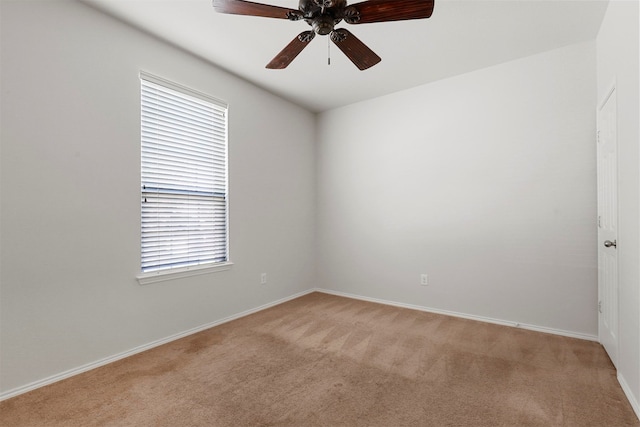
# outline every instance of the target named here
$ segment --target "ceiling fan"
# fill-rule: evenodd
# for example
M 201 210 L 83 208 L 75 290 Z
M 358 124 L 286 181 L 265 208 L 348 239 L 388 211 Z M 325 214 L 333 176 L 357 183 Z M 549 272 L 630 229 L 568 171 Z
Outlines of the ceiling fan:
M 342 20 L 350 24 L 357 24 L 416 19 L 429 18 L 433 12 L 434 0 L 370 0 L 348 5 L 346 0 L 299 0 L 298 10 L 241 0 L 213 0 L 213 6 L 217 12 L 223 13 L 293 20 L 304 20 L 312 27 L 312 31 L 304 31 L 291 41 L 266 67 L 270 69 L 285 69 L 316 35 L 329 35 L 332 42 L 361 70 L 367 69 L 380 62 L 381 58 L 350 32 L 344 28 L 334 29 Z

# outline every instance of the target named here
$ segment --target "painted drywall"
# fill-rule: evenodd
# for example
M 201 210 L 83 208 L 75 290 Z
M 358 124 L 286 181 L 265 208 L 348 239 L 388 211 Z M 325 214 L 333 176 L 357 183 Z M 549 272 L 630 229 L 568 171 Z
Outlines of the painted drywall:
M 596 67 L 595 41 L 562 48 L 324 113 L 319 116 L 317 157 L 318 179 L 318 287 L 361 296 L 554 329 L 563 332 L 591 336 L 597 335 L 596 184 L 595 143 Z M 420 286 L 420 273 L 428 273 L 429 286 Z
M 597 82 L 599 103 L 604 99 L 614 82 L 616 86 L 618 123 L 618 206 L 619 223 L 618 240 L 619 316 L 619 351 L 618 370 L 619 378 L 630 398 L 634 402 L 636 411 L 640 417 L 640 309 L 640 278 L 638 269 L 640 257 L 640 213 L 639 209 L 640 193 L 639 120 L 640 113 L 639 104 L 639 21 L 640 15 L 638 2 L 611 0 L 597 38 Z
M 304 291 L 313 287 L 315 175 L 314 148 L 315 115 L 75 1 L 3 1 L 1 13 L 1 232 L 2 252 L 1 265 L 0 392 L 6 393 L 60 373 Z M 138 284 L 140 223 L 139 70 L 147 71 L 229 102 L 230 239 L 232 270 L 143 286 Z M 268 284 L 260 285 L 261 272 L 268 272 Z

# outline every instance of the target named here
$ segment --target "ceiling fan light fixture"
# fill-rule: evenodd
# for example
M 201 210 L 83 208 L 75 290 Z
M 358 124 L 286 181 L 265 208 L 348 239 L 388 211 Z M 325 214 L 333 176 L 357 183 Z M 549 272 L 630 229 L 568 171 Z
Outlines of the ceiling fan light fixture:
M 312 24 L 313 31 L 319 35 L 328 35 L 333 31 L 334 27 L 334 18 L 330 16 L 326 15 L 322 15 L 313 19 Z

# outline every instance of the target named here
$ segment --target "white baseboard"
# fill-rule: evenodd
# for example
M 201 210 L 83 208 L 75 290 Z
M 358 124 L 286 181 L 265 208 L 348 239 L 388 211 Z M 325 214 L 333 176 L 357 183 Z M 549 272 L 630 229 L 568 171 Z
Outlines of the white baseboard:
M 36 389 L 59 381 L 108 364 L 145 351 L 196 333 L 228 322 L 266 309 L 313 292 L 316 290 L 310 289 L 260 306 L 231 316 L 190 329 L 134 348 L 127 351 L 110 356 L 60 373 L 2 393 L 0 393 L 0 401 L 5 400 Z
M 315 291 L 350 298 L 366 301 L 416 310 L 467 319 L 513 327 L 540 332 L 547 333 L 569 337 L 592 341 L 599 342 L 598 336 L 551 328 L 545 327 L 486 317 L 427 307 L 368 297 L 325 289 L 320 288 L 316 288 Z
M 623 376 L 618 371 L 617 378 L 619 383 L 626 396 L 634 411 L 640 421 L 640 405 Z

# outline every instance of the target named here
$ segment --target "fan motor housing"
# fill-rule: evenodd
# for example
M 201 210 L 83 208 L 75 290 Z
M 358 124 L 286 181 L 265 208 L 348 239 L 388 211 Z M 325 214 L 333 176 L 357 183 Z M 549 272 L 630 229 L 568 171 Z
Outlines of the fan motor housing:
M 302 13 L 305 20 L 312 28 L 317 35 L 329 35 L 333 30 L 335 25 L 339 23 L 343 18 L 344 12 L 347 2 L 346 0 L 299 0 L 299 9 Z

